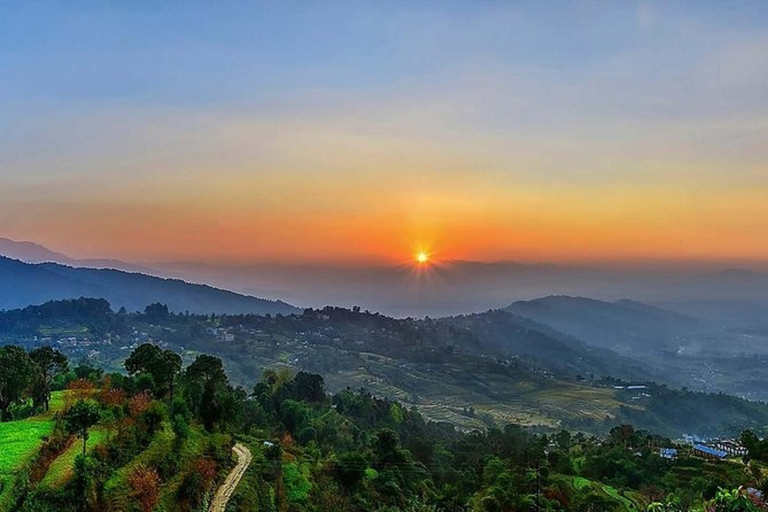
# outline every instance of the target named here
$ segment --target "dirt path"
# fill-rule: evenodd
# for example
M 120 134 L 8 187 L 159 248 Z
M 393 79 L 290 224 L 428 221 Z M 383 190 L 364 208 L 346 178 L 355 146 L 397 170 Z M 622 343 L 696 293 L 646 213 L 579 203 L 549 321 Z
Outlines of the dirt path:
M 226 478 L 224 482 L 218 489 L 209 509 L 209 512 L 224 512 L 228 502 L 252 460 L 252 455 L 249 449 L 238 443 L 233 447 L 233 451 L 238 459 L 237 464 Z

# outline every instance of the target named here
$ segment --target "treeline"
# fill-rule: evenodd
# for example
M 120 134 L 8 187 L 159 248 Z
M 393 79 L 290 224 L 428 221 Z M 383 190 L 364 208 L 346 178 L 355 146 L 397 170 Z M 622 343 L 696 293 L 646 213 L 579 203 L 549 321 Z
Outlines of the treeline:
M 23 348 L 12 345 L 0 347 L 0 421 L 9 421 L 12 417 L 11 406 L 31 399 L 35 407 L 41 407 L 47 411 L 49 407 L 50 398 L 55 379 L 66 372 L 68 368 L 68 360 L 63 354 L 49 346 L 38 348 L 28 353 Z
M 17 335 L 30 336 L 37 335 L 41 326 L 55 326 L 64 324 L 87 327 L 91 331 L 98 333 L 104 333 L 115 328 L 115 319 L 109 303 L 103 299 L 80 298 L 71 300 L 50 301 L 38 306 L 31 306 L 21 309 L 5 311 L 0 311 L 0 332 Z
M 602 438 L 568 431 L 544 435 L 513 425 L 481 432 L 459 432 L 450 424 L 427 421 L 418 413 L 392 400 L 378 398 L 361 389 L 329 394 L 320 375 L 266 369 L 251 389 L 231 385 L 221 359 L 202 354 L 184 368 L 178 354 L 147 343 L 137 347 L 124 362 L 125 373 L 106 373 L 82 365 L 72 370 L 63 356 L 49 346 L 29 354 L 15 346 L 0 348 L 1 389 L 5 390 L 8 378 L 23 359 L 39 379 L 45 362 L 56 361 L 47 374 L 52 387 L 65 387 L 65 405 L 55 417 L 56 427 L 33 464 L 26 484 L 15 496 L 15 510 L 42 512 L 58 510 L 103 511 L 206 511 L 211 496 L 232 464 L 230 449 L 236 439 L 250 446 L 255 458 L 227 509 L 238 511 L 490 511 L 604 511 L 638 509 L 678 511 L 707 507 L 711 510 L 755 511 L 768 509 L 758 495 L 744 490 L 751 486 L 768 492 L 768 484 L 760 471 L 746 471 L 740 462 L 707 461 L 690 457 L 682 446 L 678 460 L 663 459 L 658 453 L 660 447 L 674 446 L 671 441 L 624 424 Z M 36 488 L 41 473 L 75 436 L 82 441 L 82 451 L 75 461 L 72 476 L 61 489 Z M 12 401 L 17 405 L 34 397 L 34 386 L 29 385 Z M 105 433 L 96 444 L 88 442 L 95 431 Z M 755 450 L 762 450 L 765 443 L 754 435 Z

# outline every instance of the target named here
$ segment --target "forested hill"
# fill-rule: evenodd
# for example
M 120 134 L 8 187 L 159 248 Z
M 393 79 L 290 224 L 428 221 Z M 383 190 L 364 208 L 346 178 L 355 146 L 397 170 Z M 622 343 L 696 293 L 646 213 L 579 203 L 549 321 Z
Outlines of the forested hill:
M 629 353 L 640 351 L 663 350 L 675 345 L 675 338 L 683 333 L 690 332 L 700 327 L 700 322 L 693 318 L 677 313 L 629 300 L 608 302 L 582 297 L 560 296 L 551 296 L 527 301 L 517 301 L 505 309 L 509 312 L 548 325 L 561 332 L 577 337 L 593 346 L 602 347 Z
M 0 346 L 0 383 L 5 391 L 0 402 L 0 439 L 5 450 L 0 461 L 0 511 L 29 512 L 199 512 L 218 509 L 210 499 L 223 489 L 230 498 L 225 509 L 232 512 L 531 512 L 684 512 L 759 512 L 768 510 L 768 442 L 749 429 L 729 443 L 742 451 L 706 459 L 707 445 L 680 443 L 624 422 L 598 437 L 563 430 L 541 433 L 512 424 L 480 431 L 462 432 L 447 423 L 431 421 L 399 401 L 378 398 L 365 391 L 346 389 L 330 394 L 321 375 L 272 369 L 238 387 L 232 383 L 221 358 L 199 353 L 186 365 L 176 352 L 145 342 L 128 353 L 120 373 L 75 363 L 49 345 L 28 352 L 19 346 Z M 239 478 L 230 488 L 225 477 L 238 471 L 231 453 L 247 453 Z M 83 304 L 67 304 L 67 308 L 82 309 Z
M 30 264 L 0 256 L 0 309 L 21 308 L 31 304 L 40 304 L 47 301 L 85 297 L 97 297 L 106 299 L 116 310 L 123 307 L 130 311 L 142 310 L 147 304 L 161 302 L 174 312 L 187 312 L 203 314 L 219 313 L 248 314 L 269 314 L 298 312 L 296 308 L 286 303 L 247 296 L 205 285 L 194 284 L 174 279 L 165 279 L 152 276 L 115 270 L 78 268 L 53 263 Z
M 52 343 L 70 357 L 113 371 L 119 370 L 130 348 L 148 340 L 180 354 L 186 361 L 198 353 L 213 353 L 223 360 L 234 383 L 246 385 L 268 368 L 286 368 L 323 375 L 331 391 L 363 387 L 375 395 L 395 399 L 435 420 L 447 421 L 464 429 L 481 429 L 513 423 L 548 429 L 563 427 L 602 433 L 624 421 L 670 436 L 689 434 L 708 436 L 733 434 L 747 428 L 762 432 L 768 423 L 768 406 L 725 395 L 704 394 L 666 388 L 642 377 L 642 368 L 636 369 L 611 352 L 586 348 L 575 341 L 503 311 L 436 320 L 396 319 L 373 313 L 329 307 L 290 315 L 204 315 L 170 314 L 166 305 L 157 303 L 147 306 L 142 313 L 113 312 L 104 299 L 83 299 L 57 302 L 0 313 L 0 344 L 17 344 L 29 349 Z

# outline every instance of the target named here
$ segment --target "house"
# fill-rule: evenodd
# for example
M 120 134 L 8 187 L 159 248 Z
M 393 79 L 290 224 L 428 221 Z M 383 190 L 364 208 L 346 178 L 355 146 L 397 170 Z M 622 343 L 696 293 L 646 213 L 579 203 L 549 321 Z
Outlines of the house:
M 748 454 L 747 448 L 742 445 L 738 442 L 733 440 L 719 440 L 709 444 L 711 444 L 714 448 L 725 452 L 731 456 L 744 456 Z
M 717 449 L 706 445 L 700 444 L 694 444 L 693 449 L 693 454 L 696 456 L 709 459 L 723 459 L 727 457 L 728 453 L 722 450 Z
M 673 448 L 661 448 L 659 452 L 659 455 L 663 458 L 669 459 L 672 460 L 676 459 L 678 455 L 678 453 L 677 449 Z

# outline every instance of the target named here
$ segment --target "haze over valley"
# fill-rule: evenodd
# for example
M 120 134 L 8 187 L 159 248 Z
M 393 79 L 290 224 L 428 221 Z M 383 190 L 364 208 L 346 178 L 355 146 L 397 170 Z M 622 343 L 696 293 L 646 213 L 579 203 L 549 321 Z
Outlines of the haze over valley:
M 707 268 L 682 271 L 670 268 L 642 269 L 581 267 L 541 264 L 458 262 L 434 263 L 430 268 L 396 267 L 289 266 L 269 265 L 231 266 L 196 264 L 146 263 L 135 264 L 111 260 L 77 260 L 35 244 L 4 240 L 1 246 L 8 256 L 26 259 L 29 264 L 2 259 L 2 308 L 11 309 L 53 300 L 89 296 L 106 298 L 116 308 L 138 311 L 154 300 L 167 304 L 172 313 L 299 314 L 303 309 L 330 306 L 355 307 L 396 317 L 449 317 L 502 309 L 576 341 L 622 360 L 625 367 L 642 368 L 642 377 L 706 392 L 724 392 L 756 400 L 768 400 L 768 372 L 764 364 L 768 357 L 768 275 L 759 271 Z M 604 375 L 621 378 L 635 375 L 615 371 Z M 147 278 L 139 270 L 162 278 Z M 192 283 L 210 283 L 206 285 L 186 284 L 181 277 Z

